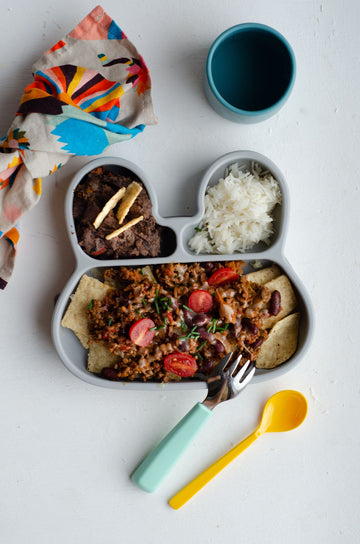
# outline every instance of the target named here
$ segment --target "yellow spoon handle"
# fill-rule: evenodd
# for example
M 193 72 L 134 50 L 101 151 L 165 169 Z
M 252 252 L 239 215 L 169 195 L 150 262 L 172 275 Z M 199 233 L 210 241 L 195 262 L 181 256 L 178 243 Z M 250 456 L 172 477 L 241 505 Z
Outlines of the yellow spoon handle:
M 259 431 L 257 428 L 255 431 L 242 441 L 206 469 L 170 499 L 169 504 L 173 509 L 178 509 L 182 506 L 201 489 L 224 468 L 229 464 L 241 453 L 251 445 L 260 435 Z

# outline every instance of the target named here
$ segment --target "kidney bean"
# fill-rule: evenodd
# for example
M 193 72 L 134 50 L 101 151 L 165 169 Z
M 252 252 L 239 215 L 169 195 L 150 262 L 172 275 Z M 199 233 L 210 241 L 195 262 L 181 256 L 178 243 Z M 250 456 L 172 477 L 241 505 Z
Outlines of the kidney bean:
M 239 338 L 240 334 L 242 329 L 241 318 L 238 317 L 236 320 L 235 324 L 233 326 L 233 334 L 236 339 Z
M 201 327 L 209 323 L 211 318 L 208 314 L 202 313 L 200 313 L 195 316 L 194 315 L 193 322 L 194 324 Z
M 270 314 L 275 316 L 279 314 L 281 305 L 281 295 L 279 291 L 278 290 L 274 290 L 271 295 L 269 306 L 269 310 Z
M 243 318 L 242 320 L 242 324 L 250 334 L 254 334 L 252 335 L 258 334 L 259 328 L 258 330 L 258 326 L 249 319 L 247 318 Z
M 191 326 L 193 325 L 193 321 L 196 314 L 195 315 L 192 311 L 185 309 L 184 308 L 183 313 L 185 323 L 189 326 Z
M 187 340 L 183 340 L 179 343 L 178 347 L 181 352 L 187 352 L 189 349 L 189 342 Z
M 203 360 L 205 361 L 202 361 L 200 366 L 199 367 L 199 372 L 204 374 L 208 374 L 213 370 L 214 366 L 214 365 L 211 361 L 207 360 Z
M 225 349 L 223 344 L 219 340 L 215 340 L 215 342 L 213 344 L 214 348 L 217 353 L 221 353 L 224 352 Z
M 263 340 L 260 336 L 252 345 L 251 343 L 251 348 L 253 349 L 257 349 L 263 342 Z
M 205 262 L 203 266 L 205 270 L 205 271 L 209 276 L 212 272 L 214 267 L 214 263 L 210 262 Z
M 201 339 L 206 340 L 211 343 L 213 343 L 215 339 L 215 337 L 213 333 L 208 331 L 204 328 L 199 328 L 198 331 L 199 334 Z
M 119 380 L 117 373 L 118 372 L 116 369 L 108 367 L 107 367 L 103 369 L 102 372 L 103 377 L 110 380 L 115 381 Z

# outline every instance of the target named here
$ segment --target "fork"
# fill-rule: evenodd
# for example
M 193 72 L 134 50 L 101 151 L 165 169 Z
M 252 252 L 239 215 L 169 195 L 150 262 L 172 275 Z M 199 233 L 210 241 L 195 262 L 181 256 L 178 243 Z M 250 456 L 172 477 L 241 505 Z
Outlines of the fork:
M 229 352 L 216 366 L 214 370 L 207 379 L 208 391 L 207 395 L 203 402 L 198 402 L 144 459 L 136 469 L 131 477 L 134 483 L 147 492 L 155 491 L 208 420 L 214 408 L 222 402 L 235 398 L 246 386 L 252 378 L 255 372 L 255 364 L 248 359 L 237 371 L 242 355 L 238 355 L 230 366 L 229 364 L 234 352 Z

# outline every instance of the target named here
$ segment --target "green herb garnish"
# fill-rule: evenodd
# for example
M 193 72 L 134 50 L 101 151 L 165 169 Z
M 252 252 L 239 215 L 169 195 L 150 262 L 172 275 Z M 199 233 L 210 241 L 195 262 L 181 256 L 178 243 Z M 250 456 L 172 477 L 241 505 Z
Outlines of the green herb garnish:
M 108 322 L 108 326 L 111 326 L 113 320 L 111 319 L 113 318 L 109 318 Z
M 158 326 L 155 326 L 149 329 L 150 331 L 155 330 L 159 330 L 164 329 L 167 323 L 167 318 L 165 318 L 163 324 Z
M 228 329 L 229 325 L 229 323 L 226 323 L 222 326 L 217 327 L 217 320 L 214 318 L 213 318 L 207 328 L 207 332 L 213 332 L 211 333 L 220 332 L 224 332 Z
M 198 352 L 204 347 L 207 342 L 205 339 L 202 344 L 198 347 L 197 352 Z
M 164 318 L 164 323 L 160 326 L 158 328 L 159 330 L 165 328 L 165 327 L 167 323 L 167 318 Z
M 161 313 L 159 311 L 159 305 L 158 301 L 159 297 L 158 290 L 156 290 L 156 295 L 154 301 L 156 312 L 157 314 Z
M 195 230 L 198 232 L 202 232 L 202 229 L 199 227 L 195 227 Z
M 207 328 L 207 332 L 210 332 L 215 333 L 216 331 L 217 322 L 216 318 L 212 318 L 211 322 L 210 323 Z
M 94 300 L 92 299 L 88 307 L 89 311 L 90 310 L 92 309 L 94 304 Z
M 228 329 L 229 325 L 229 323 L 227 323 L 222 327 L 220 327 L 215 330 L 219 332 L 224 332 Z
M 159 299 L 160 304 L 163 310 L 169 310 L 169 302 L 168 304 L 169 299 L 167 297 L 163 297 Z
M 200 335 L 200 333 L 196 330 L 197 328 L 197 326 L 194 326 L 191 330 L 185 337 L 181 337 L 180 340 L 191 339 L 189 338 L 198 339 Z
M 182 308 L 184 308 L 190 311 L 195 314 L 196 312 L 187 306 L 186 305 L 182 305 Z
M 171 306 L 172 306 L 172 302 L 171 298 L 167 297 L 160 297 L 157 289 L 156 291 L 156 295 L 154 300 L 154 304 L 156 309 L 156 311 L 159 315 L 161 309 L 162 310 L 169 311 Z

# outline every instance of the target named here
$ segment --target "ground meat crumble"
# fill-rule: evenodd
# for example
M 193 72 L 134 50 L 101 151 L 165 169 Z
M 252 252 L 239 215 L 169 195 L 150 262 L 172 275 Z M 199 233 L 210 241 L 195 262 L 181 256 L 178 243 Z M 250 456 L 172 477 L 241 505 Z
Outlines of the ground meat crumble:
M 242 273 L 243 261 L 221 263 L 172 263 L 140 268 L 124 267 L 105 269 L 103 280 L 113 287 L 104 300 L 93 300 L 88 312 L 92 342 L 102 342 L 117 358 L 114 368 L 103 369 L 104 377 L 117 380 L 134 380 L 167 382 L 178 378 L 164 369 L 163 360 L 168 353 L 189 353 L 197 361 L 198 373 L 207 376 L 222 358 L 231 351 L 244 354 L 243 360 L 256 360 L 261 345 L 267 336 L 267 331 L 262 328 L 262 319 L 268 312 L 266 306 L 270 298 L 270 290 L 248 280 Z M 128 336 L 132 325 L 142 318 L 150 318 L 155 324 L 155 334 L 150 344 L 145 347 L 138 347 Z M 209 312 L 197 313 L 188 308 L 189 295 L 197 289 L 207 290 L 214 301 Z M 237 280 L 227 284 L 215 286 L 208 283 L 209 278 L 214 272 L 226 266 L 238 274 Z

